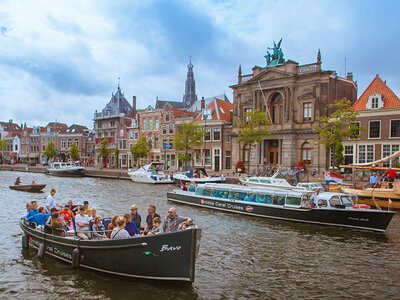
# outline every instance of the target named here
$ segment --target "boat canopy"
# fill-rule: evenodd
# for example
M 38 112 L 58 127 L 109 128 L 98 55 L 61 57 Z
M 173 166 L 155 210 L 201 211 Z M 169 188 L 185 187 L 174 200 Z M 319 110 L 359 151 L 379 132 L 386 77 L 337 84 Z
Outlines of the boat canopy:
M 295 186 L 300 182 L 309 182 L 309 173 L 303 170 L 287 170 L 285 171 L 279 171 L 275 173 L 272 177 L 274 178 L 281 179 L 285 179 L 290 185 Z
M 153 162 L 146 164 L 143 166 L 142 167 L 145 171 L 154 170 L 158 171 L 163 170 L 164 163 L 160 162 Z

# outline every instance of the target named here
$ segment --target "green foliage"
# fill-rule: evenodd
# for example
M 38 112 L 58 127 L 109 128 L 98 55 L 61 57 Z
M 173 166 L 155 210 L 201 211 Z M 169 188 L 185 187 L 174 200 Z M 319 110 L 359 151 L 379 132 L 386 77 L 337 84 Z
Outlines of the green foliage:
M 336 110 L 328 116 L 322 116 L 316 119 L 320 123 L 312 128 L 319 134 L 319 142 L 324 145 L 328 149 L 334 149 L 334 161 L 336 167 L 336 155 L 337 145 L 342 143 L 342 138 L 349 138 L 356 139 L 360 138 L 360 131 L 367 130 L 363 127 L 359 127 L 355 122 L 359 112 L 351 110 L 351 101 L 344 98 L 328 106 Z
M 69 154 L 70 158 L 74 161 L 76 161 L 80 159 L 80 155 L 78 145 L 77 147 L 76 143 L 72 143 L 71 148 L 69 150 Z
M 110 152 L 109 147 L 109 143 L 107 139 L 105 139 L 100 142 L 101 146 L 97 150 L 100 156 L 104 158 L 108 156 L 109 156 Z
M 133 157 L 138 163 L 139 167 L 140 165 L 140 158 L 144 158 L 147 157 L 147 156 L 150 151 L 147 140 L 145 136 L 141 136 L 138 141 L 135 145 L 131 146 L 131 148 L 130 150 Z
M 337 143 L 335 147 L 335 163 L 334 161 L 335 167 L 339 167 L 340 165 L 344 163 L 344 159 L 343 152 L 344 148 L 342 143 L 340 142 L 341 143 Z
M 178 159 L 185 162 L 185 168 L 186 166 L 186 162 L 191 160 L 192 158 L 191 154 L 193 150 L 193 147 L 202 145 L 205 132 L 201 129 L 201 125 L 192 121 L 188 122 L 184 122 L 180 124 L 178 129 L 175 134 L 174 141 L 174 148 L 180 151 L 184 151 L 184 153 L 178 154 Z
M 240 131 L 237 140 L 243 144 L 244 148 L 249 147 L 248 169 L 249 171 L 251 149 L 253 144 L 261 142 L 266 136 L 270 136 L 270 132 L 268 131 L 267 126 L 271 124 L 267 117 L 266 113 L 260 112 L 258 109 L 253 112 L 247 112 L 245 115 L 245 120 L 240 122 Z
M 5 139 L 0 139 L 0 151 L 3 151 L 7 148 L 8 142 L 5 141 Z
M 45 149 L 46 150 L 42 153 L 48 158 L 46 159 L 53 159 L 57 157 L 57 152 L 55 147 L 55 143 L 53 142 L 49 142 Z
M 114 152 L 115 162 L 115 166 L 118 170 L 119 166 L 119 150 L 117 147 Z

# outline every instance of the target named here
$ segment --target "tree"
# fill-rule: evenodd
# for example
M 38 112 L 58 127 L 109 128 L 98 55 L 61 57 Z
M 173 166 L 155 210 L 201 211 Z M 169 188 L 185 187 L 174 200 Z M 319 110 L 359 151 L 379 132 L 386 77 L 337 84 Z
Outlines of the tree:
M 343 152 L 342 138 L 358 139 L 360 136 L 360 131 L 367 130 L 363 127 L 359 127 L 357 122 L 355 123 L 358 115 L 358 111 L 353 111 L 351 107 L 351 102 L 345 98 L 337 101 L 333 104 L 328 105 L 330 108 L 334 108 L 334 112 L 330 115 L 317 118 L 319 125 L 312 127 L 319 135 L 319 140 L 321 144 L 325 145 L 326 148 L 332 151 L 334 166 L 338 167 L 343 161 L 343 155 L 338 155 L 338 151 Z
M 119 150 L 117 147 L 114 152 L 115 162 L 115 166 L 118 170 L 119 166 Z
M 44 152 L 43 153 L 47 158 L 47 160 L 53 159 L 57 157 L 57 152 L 55 147 L 55 143 L 53 142 L 49 142 L 46 147 Z
M 179 129 L 176 131 L 173 143 L 176 150 L 184 151 L 184 153 L 178 154 L 178 159 L 184 162 L 186 168 L 187 161 L 189 161 L 192 159 L 192 155 L 193 147 L 202 145 L 205 132 L 201 129 L 201 125 L 192 121 L 188 122 L 184 122 L 179 125 Z
M 137 143 L 132 146 L 130 150 L 133 157 L 137 162 L 138 167 L 140 167 L 140 159 L 143 158 L 147 157 L 147 156 L 150 151 L 147 140 L 145 136 L 141 136 L 143 137 L 140 137 Z
M 105 168 L 106 166 L 106 157 L 108 157 L 110 153 L 109 147 L 109 143 L 107 139 L 105 139 L 101 141 L 101 145 L 99 149 L 98 148 L 99 155 L 103 158 L 104 166 Z
M 266 113 L 260 112 L 258 109 L 253 112 L 247 112 L 245 115 L 245 120 L 241 121 L 239 126 L 240 130 L 237 140 L 243 144 L 243 149 L 249 148 L 248 167 L 247 169 L 250 173 L 250 159 L 251 149 L 253 144 L 261 142 L 265 136 L 270 136 L 267 126 L 271 124 L 267 117 Z
M 69 150 L 69 154 L 70 158 L 74 161 L 76 161 L 80 159 L 80 155 L 78 145 L 77 147 L 76 143 L 72 143 L 71 148 Z
M 7 148 L 8 142 L 5 141 L 5 139 L 0 139 L 0 150 L 1 159 L 0 161 L 2 165 L 3 162 L 3 151 Z

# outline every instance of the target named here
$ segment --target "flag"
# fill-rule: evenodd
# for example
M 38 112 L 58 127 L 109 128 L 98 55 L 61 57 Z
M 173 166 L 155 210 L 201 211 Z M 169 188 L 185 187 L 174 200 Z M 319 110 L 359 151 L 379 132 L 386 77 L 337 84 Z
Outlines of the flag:
M 388 204 L 391 205 L 392 204 L 392 200 L 389 198 L 388 200 Z
M 185 185 L 183 184 L 181 180 L 180 179 L 180 184 L 182 189 L 183 189 Z
M 332 182 L 339 184 L 341 184 L 343 180 L 344 176 L 340 174 L 337 174 L 327 171 L 324 172 L 326 182 L 326 186 L 327 184 L 329 187 L 329 183 Z

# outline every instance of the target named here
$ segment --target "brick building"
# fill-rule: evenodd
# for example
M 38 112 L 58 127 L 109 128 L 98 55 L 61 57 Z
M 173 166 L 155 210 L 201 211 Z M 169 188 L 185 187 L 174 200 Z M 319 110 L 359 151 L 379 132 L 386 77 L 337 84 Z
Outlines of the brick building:
M 79 150 L 80 158 L 84 163 L 87 159 L 87 145 L 86 145 L 88 138 L 89 133 L 89 129 L 85 126 L 74 124 L 68 127 L 58 134 L 57 142 L 56 144 L 56 148 L 58 151 L 58 155 L 63 161 L 67 157 L 69 157 L 69 151 L 73 143 L 75 143 Z

